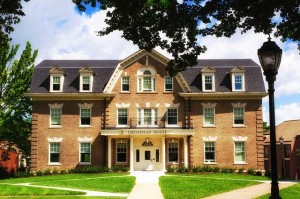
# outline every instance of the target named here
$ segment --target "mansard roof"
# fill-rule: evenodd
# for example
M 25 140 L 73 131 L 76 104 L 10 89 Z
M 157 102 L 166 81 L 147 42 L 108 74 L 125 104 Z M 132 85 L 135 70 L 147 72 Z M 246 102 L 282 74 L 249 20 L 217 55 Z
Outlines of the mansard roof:
M 115 76 L 114 74 L 118 68 L 127 63 L 135 60 L 135 57 L 142 56 L 143 51 L 139 51 L 123 60 L 45 60 L 43 61 L 35 67 L 32 79 L 31 87 L 29 93 L 48 93 L 50 86 L 50 77 L 49 72 L 52 68 L 57 67 L 64 71 L 65 78 L 64 76 L 63 93 L 79 93 L 79 70 L 83 68 L 88 68 L 94 72 L 93 88 L 93 92 L 98 93 L 102 93 L 111 79 Z M 201 59 L 196 66 L 187 68 L 187 69 L 179 74 L 180 78 L 188 85 L 188 92 L 197 93 L 201 93 L 202 89 L 201 70 L 205 68 L 210 67 L 216 70 L 215 77 L 216 92 L 232 92 L 231 83 L 231 70 L 239 66 L 245 70 L 245 92 L 265 92 L 264 84 L 260 66 L 250 59 Z M 166 61 L 165 57 L 159 57 L 159 53 L 155 52 L 147 55 L 157 57 L 157 59 L 161 59 L 165 62 Z

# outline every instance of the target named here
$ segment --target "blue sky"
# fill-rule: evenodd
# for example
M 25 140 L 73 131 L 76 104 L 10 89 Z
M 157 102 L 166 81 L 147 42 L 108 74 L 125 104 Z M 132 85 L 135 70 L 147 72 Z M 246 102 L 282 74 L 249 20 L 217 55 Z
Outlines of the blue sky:
M 123 59 L 138 50 L 137 46 L 133 45 L 133 43 L 122 38 L 120 32 L 115 32 L 109 35 L 102 37 L 97 36 L 96 31 L 102 29 L 106 26 L 104 22 L 106 12 L 95 9 L 88 8 L 87 13 L 79 13 L 75 6 L 71 1 L 54 0 L 31 0 L 27 3 L 22 3 L 26 16 L 22 18 L 21 23 L 15 26 L 15 31 L 12 35 L 13 40 L 13 44 L 21 44 L 21 49 L 25 47 L 26 41 L 30 41 L 34 49 L 39 49 L 39 54 L 36 60 L 36 64 L 45 59 Z M 281 64 L 275 85 L 275 89 L 276 123 L 278 124 L 286 120 L 300 119 L 300 56 L 295 43 L 282 43 L 278 37 L 273 39 L 283 50 L 283 55 Z M 249 58 L 258 63 L 257 51 L 267 39 L 268 36 L 261 34 L 255 34 L 252 30 L 244 34 L 237 33 L 230 38 L 216 38 L 211 36 L 199 39 L 200 45 L 205 45 L 208 49 L 206 53 L 199 56 L 199 59 L 228 58 Z M 266 96 L 263 100 L 264 121 L 268 121 L 268 99 Z M 158 48 L 156 50 L 168 57 L 173 58 L 164 51 Z

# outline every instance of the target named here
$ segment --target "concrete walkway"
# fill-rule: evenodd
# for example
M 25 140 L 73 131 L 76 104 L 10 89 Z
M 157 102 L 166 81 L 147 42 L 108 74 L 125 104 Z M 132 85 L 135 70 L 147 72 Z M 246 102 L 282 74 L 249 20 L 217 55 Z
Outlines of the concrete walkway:
M 136 183 L 133 189 L 130 194 L 129 193 L 128 199 L 163 199 L 163 195 L 162 194 L 158 183 L 159 181 L 159 177 L 164 175 L 164 172 L 158 171 L 133 171 L 135 172 L 131 172 L 131 175 L 136 177 Z
M 204 198 L 205 199 L 251 199 L 256 198 L 263 195 L 268 194 L 271 192 L 271 184 L 269 181 L 261 184 L 256 185 L 239 189 L 213 196 Z M 280 189 L 296 184 L 295 182 L 283 181 L 281 182 L 279 182 L 279 189 Z

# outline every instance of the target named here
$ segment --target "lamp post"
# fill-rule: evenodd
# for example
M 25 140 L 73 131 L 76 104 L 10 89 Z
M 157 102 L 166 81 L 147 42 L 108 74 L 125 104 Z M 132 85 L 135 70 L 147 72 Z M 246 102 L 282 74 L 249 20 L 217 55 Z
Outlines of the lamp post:
M 282 51 L 275 42 L 271 40 L 269 35 L 268 41 L 263 43 L 262 47 L 258 51 L 258 56 L 263 70 L 266 77 L 266 81 L 268 82 L 269 102 L 270 129 L 270 137 L 271 159 L 271 175 L 272 179 L 271 190 L 271 194 L 270 199 L 281 199 L 279 192 L 278 181 L 277 166 L 276 143 L 275 117 L 274 102 L 274 82 L 276 78 L 281 61 Z
M 282 168 L 282 176 L 283 180 L 285 177 L 285 173 L 284 158 L 285 158 L 284 155 L 284 146 L 283 148 L 284 139 L 281 135 L 279 139 L 281 145 L 282 159 L 282 166 L 281 164 Z

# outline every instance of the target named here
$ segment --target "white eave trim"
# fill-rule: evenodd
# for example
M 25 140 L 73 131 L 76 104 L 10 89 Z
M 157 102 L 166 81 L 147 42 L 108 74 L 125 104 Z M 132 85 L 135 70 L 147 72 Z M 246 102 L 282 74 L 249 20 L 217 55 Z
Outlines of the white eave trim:
M 253 92 L 249 93 L 245 92 L 241 93 L 231 92 L 221 93 L 217 92 L 215 93 L 179 93 L 180 96 L 186 98 L 184 99 L 198 100 L 210 100 L 229 99 L 227 100 L 236 99 L 244 99 L 242 100 L 249 99 L 260 99 L 269 95 L 268 94 L 267 92 Z
M 102 100 L 111 98 L 115 96 L 117 94 L 115 93 L 28 93 L 24 95 L 28 97 L 33 101 L 52 100 L 57 100 Z

